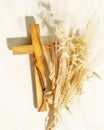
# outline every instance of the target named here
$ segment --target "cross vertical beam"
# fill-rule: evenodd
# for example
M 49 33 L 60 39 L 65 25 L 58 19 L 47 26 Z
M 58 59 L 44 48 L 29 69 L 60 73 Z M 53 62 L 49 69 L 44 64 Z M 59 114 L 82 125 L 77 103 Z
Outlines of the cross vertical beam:
M 37 85 L 36 90 L 37 92 L 36 91 L 37 97 L 37 101 L 38 109 L 39 111 L 43 111 L 46 110 L 46 102 L 44 93 L 45 89 L 44 78 L 44 60 L 42 46 L 40 40 L 39 29 L 39 25 L 37 24 L 32 24 L 31 27 L 31 34 L 33 49 L 33 53 L 35 62 L 33 63 L 35 63 L 34 68 L 35 74 L 36 80 L 35 78 L 36 82 L 36 86 Z

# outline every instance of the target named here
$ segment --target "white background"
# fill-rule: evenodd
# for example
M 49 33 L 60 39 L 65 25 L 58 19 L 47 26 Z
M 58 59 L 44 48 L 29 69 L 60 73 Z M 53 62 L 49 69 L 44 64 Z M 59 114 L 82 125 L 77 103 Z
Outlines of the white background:
M 36 109 L 34 108 L 33 93 L 31 75 L 30 62 L 29 55 L 20 55 L 16 56 L 12 55 L 12 51 L 8 47 L 10 43 L 7 39 L 19 38 L 19 40 L 12 40 L 12 45 L 16 43 L 17 45 L 26 43 L 31 42 L 27 35 L 26 26 L 26 17 L 31 16 L 35 17 L 36 11 L 38 14 L 38 10 L 36 7 L 36 2 L 33 0 L 0 0 L 0 130 L 44 130 L 45 116 L 46 118 L 47 113 L 38 113 Z M 96 68 L 97 72 L 102 76 L 101 80 L 93 78 L 90 82 L 85 85 L 84 90 L 84 94 L 76 99 L 72 105 L 71 108 L 73 115 L 69 114 L 66 110 L 63 110 L 62 115 L 63 120 L 61 126 L 56 130 L 104 130 L 104 68 L 104 64 L 101 59 L 100 66 Z M 90 0 L 74 0 L 74 8 L 76 8 L 78 3 L 81 3 L 80 13 L 84 15 L 87 14 L 84 10 L 86 8 L 89 12 L 94 9 L 94 4 L 104 5 L 104 1 Z M 104 17 L 103 11 L 99 14 Z M 102 45 L 103 47 L 104 41 L 102 37 Z M 22 37 L 24 40 L 20 41 Z M 90 11 L 89 7 L 90 5 Z M 82 12 L 81 10 L 82 7 Z M 28 38 L 26 39 L 23 38 Z

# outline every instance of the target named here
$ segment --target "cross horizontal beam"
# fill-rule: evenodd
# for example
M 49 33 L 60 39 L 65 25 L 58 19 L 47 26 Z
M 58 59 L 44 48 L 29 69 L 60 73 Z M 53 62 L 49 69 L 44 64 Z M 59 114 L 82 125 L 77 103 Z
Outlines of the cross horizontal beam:
M 14 55 L 23 54 L 33 54 L 33 45 L 27 45 L 23 46 L 16 46 L 12 48 L 13 52 Z M 46 51 L 47 52 L 51 52 L 53 44 L 51 43 L 47 43 L 49 44 L 45 44 L 44 47 Z

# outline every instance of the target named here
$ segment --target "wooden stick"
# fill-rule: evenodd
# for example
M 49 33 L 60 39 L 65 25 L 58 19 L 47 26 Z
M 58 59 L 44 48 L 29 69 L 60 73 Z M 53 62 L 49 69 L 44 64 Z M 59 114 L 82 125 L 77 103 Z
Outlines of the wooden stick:
M 33 51 L 35 60 L 35 64 L 34 69 L 36 77 L 36 87 L 37 99 L 38 111 L 46 111 L 46 102 L 44 93 L 45 89 L 44 78 L 44 66 L 45 68 L 44 63 L 44 61 L 43 52 L 39 36 L 39 25 L 35 24 L 32 24 L 31 27 L 31 34 L 33 47 Z

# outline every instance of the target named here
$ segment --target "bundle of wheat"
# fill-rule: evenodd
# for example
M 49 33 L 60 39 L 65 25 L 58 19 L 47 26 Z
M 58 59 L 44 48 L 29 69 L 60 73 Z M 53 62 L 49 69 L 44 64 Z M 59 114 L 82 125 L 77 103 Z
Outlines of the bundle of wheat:
M 75 0 L 70 2 L 69 0 L 63 1 L 64 0 L 58 1 L 53 0 L 51 1 L 47 1 L 43 2 L 42 0 L 39 0 L 38 5 L 43 8 L 42 9 L 38 14 L 38 18 L 41 19 L 41 27 L 46 27 L 44 28 L 48 30 L 46 35 L 53 36 L 55 40 L 51 39 L 51 42 L 54 41 L 54 44 L 50 54 L 45 51 L 44 46 L 43 47 L 45 57 L 48 68 L 49 74 L 49 78 L 51 82 L 51 88 L 44 92 L 47 100 L 49 111 L 49 113 L 46 119 L 46 124 L 45 129 L 48 130 L 55 130 L 57 125 L 60 121 L 61 117 L 61 111 L 64 107 L 65 108 L 69 110 L 68 106 L 72 101 L 75 95 L 79 95 L 82 94 L 83 90 L 83 85 L 85 81 L 94 76 L 98 77 L 99 79 L 99 75 L 97 74 L 91 69 L 92 61 L 90 58 L 91 56 L 91 47 L 92 47 L 96 48 L 91 44 L 94 43 L 93 39 L 95 38 L 96 40 L 96 33 L 97 35 L 99 29 L 98 24 L 91 13 L 90 13 L 89 17 L 85 17 L 88 12 L 84 10 L 85 11 L 83 17 L 80 12 L 81 12 L 83 8 L 83 4 L 79 4 L 84 1 L 79 2 Z M 96 54 L 93 61 L 96 60 L 97 54 L 99 53 L 96 53 Z M 75 5 L 79 5 L 80 6 L 75 8 Z M 78 26 L 75 24 L 77 19 Z M 79 26 L 79 30 L 75 29 Z M 102 53 L 99 50 L 100 54 Z M 79 17 L 81 18 L 79 21 Z M 50 86 L 45 85 L 48 87 Z
M 91 77 L 95 74 L 97 77 L 97 74 L 92 72 L 90 69 L 88 58 L 89 56 L 89 51 L 90 43 L 86 43 L 85 39 L 87 30 L 87 27 L 81 35 L 79 31 L 75 31 L 72 29 L 71 29 L 68 37 L 66 37 L 64 28 L 60 27 L 62 26 L 57 26 L 56 31 L 56 40 L 52 53 L 50 56 L 45 53 L 47 63 L 49 71 L 49 76 L 52 83 L 52 86 L 50 91 L 46 92 L 46 98 L 49 105 L 51 104 L 52 108 L 53 114 L 51 118 L 51 122 L 48 122 L 46 128 L 46 130 L 56 129 L 55 128 L 60 119 L 60 113 L 63 108 L 68 108 L 69 103 L 71 102 L 75 94 L 76 95 L 81 94 L 83 90 L 83 83 L 89 78 L 87 77 Z M 88 75 L 91 74 L 92 76 Z

